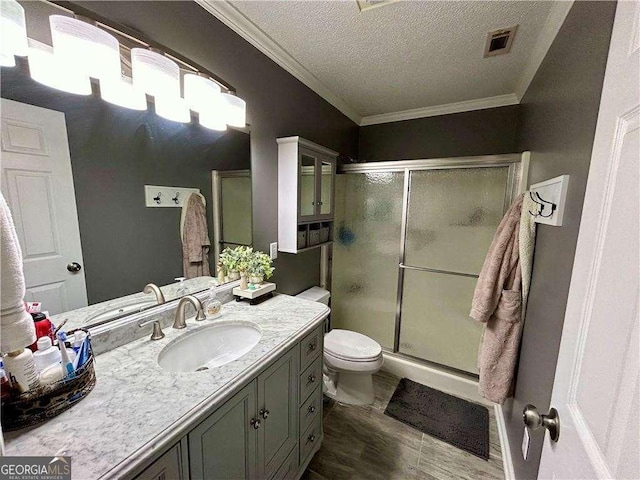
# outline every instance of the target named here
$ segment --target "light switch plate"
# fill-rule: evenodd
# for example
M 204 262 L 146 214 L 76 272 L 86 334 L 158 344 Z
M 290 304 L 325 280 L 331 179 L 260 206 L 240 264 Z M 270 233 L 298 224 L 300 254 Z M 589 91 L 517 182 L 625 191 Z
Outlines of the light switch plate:
M 278 249 L 278 245 L 277 242 L 272 242 L 274 243 L 270 243 L 270 258 L 273 260 L 277 258 Z
M 524 460 L 527 460 L 528 456 L 530 440 L 529 428 L 525 427 L 524 430 L 522 445 L 522 452 Z

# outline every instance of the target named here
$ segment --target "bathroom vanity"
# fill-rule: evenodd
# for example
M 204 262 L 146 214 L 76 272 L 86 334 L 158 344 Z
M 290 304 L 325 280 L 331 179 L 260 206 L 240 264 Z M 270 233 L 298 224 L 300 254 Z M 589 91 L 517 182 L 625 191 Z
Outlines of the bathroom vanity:
M 243 478 L 279 479 L 299 478 L 322 442 L 322 362 L 323 322 L 330 310 L 324 305 L 283 295 L 279 295 L 257 306 L 233 302 L 224 303 L 221 318 L 199 322 L 190 317 L 184 330 L 165 328 L 165 338 L 153 342 L 146 336 L 114 348 L 96 357 L 97 385 L 87 398 L 66 412 L 35 428 L 5 434 L 7 455 L 53 455 L 63 453 L 72 457 L 72 478 L 182 479 Z M 225 325 L 231 328 L 250 325 L 261 333 L 257 344 L 241 357 L 218 366 L 184 372 L 170 371 L 181 366 L 160 366 L 159 360 L 180 343 Z

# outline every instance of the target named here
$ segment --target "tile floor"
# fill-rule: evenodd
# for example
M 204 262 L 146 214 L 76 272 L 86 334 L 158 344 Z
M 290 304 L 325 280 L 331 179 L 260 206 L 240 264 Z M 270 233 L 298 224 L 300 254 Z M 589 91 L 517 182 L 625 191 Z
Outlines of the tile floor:
M 504 479 L 500 445 L 493 409 L 489 409 L 490 421 L 490 460 L 486 461 L 421 432 L 385 415 L 384 411 L 400 379 L 381 371 L 374 376 L 375 400 L 374 405 L 362 407 L 344 405 L 333 402 L 325 404 L 324 419 L 324 440 L 321 450 L 314 456 L 302 480 L 411 480 L 415 479 L 436 480 L 467 479 Z

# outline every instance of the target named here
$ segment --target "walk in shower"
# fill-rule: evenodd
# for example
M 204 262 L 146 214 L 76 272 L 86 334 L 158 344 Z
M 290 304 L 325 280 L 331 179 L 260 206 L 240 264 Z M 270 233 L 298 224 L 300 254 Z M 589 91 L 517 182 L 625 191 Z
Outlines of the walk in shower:
M 521 187 L 521 154 L 344 165 L 337 176 L 335 229 L 332 259 L 332 327 L 358 331 L 378 341 L 387 351 L 476 375 L 476 359 L 482 326 L 468 317 L 474 288 L 487 251 L 502 216 Z

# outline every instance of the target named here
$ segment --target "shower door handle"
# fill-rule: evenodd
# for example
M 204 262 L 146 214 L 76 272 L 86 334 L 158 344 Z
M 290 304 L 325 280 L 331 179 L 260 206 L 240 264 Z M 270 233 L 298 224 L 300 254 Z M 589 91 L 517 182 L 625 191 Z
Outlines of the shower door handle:
M 415 266 L 407 265 L 403 263 L 399 263 L 399 268 L 403 269 L 434 273 L 444 274 L 474 278 L 478 278 L 480 275 L 474 274 L 443 270 L 424 267 Z

